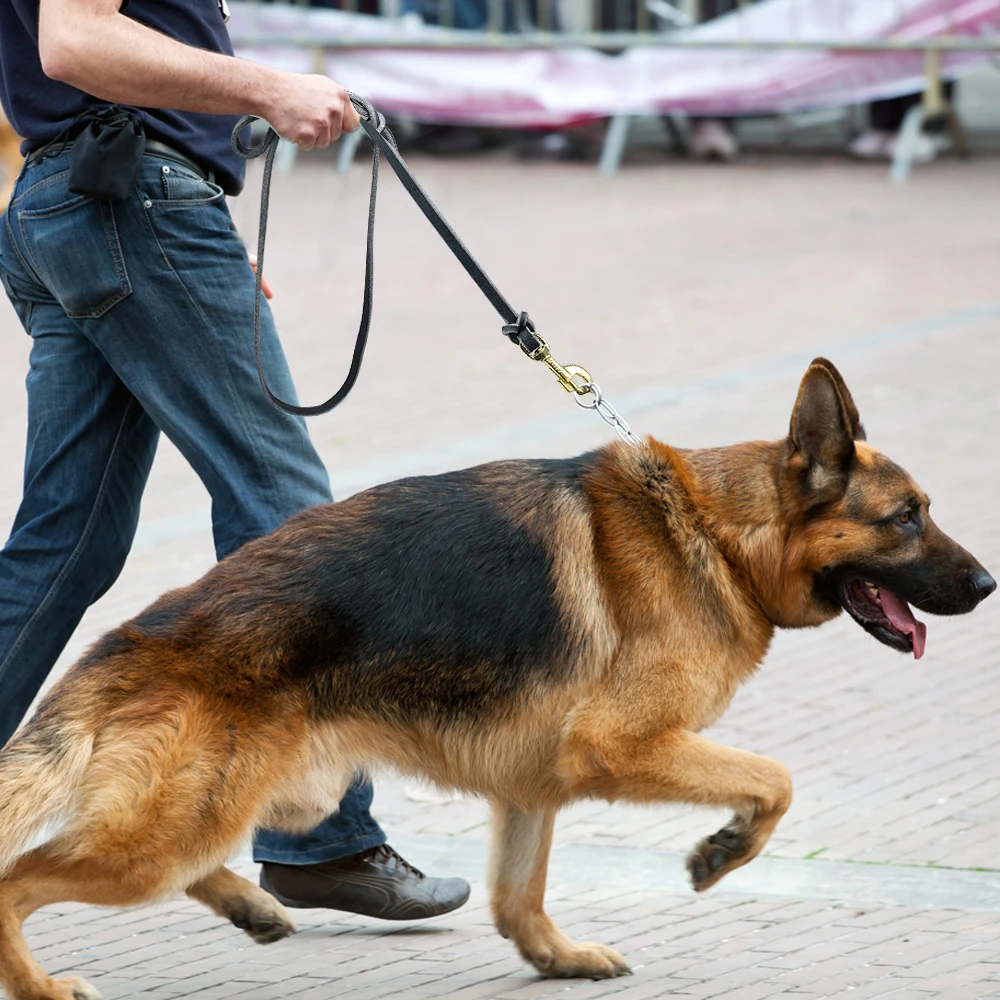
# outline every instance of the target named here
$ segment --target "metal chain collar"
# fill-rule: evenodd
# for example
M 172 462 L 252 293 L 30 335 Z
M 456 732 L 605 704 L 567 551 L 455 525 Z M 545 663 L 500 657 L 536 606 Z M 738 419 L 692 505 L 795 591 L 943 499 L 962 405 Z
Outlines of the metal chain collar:
M 631 430 L 628 424 L 619 414 L 615 407 L 604 398 L 598 385 L 592 382 L 585 382 L 580 387 L 584 392 L 574 398 L 577 404 L 584 408 L 595 410 L 602 419 L 611 426 L 619 437 L 628 443 L 635 445 L 643 445 L 643 440 Z

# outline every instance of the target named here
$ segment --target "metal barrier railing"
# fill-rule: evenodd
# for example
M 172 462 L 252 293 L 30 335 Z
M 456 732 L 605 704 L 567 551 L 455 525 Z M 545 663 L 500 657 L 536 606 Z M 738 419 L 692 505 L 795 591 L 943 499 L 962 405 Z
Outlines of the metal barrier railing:
M 871 39 L 840 34 L 818 37 L 806 35 L 796 2 L 787 3 L 788 16 L 780 34 L 769 36 L 740 31 L 731 36 L 693 37 L 676 29 L 703 23 L 705 10 L 736 14 L 739 25 L 755 5 L 754 0 L 735 0 L 723 5 L 704 0 L 538 0 L 436 0 L 425 7 L 403 5 L 421 3 L 417 0 L 285 0 L 290 7 L 318 7 L 352 13 L 377 13 L 391 21 L 399 21 L 408 11 L 419 17 L 421 10 L 435 11 L 437 16 L 428 21 L 444 29 L 428 37 L 403 31 L 360 41 L 336 33 L 280 36 L 255 32 L 252 27 L 233 36 L 235 42 L 246 44 L 291 45 L 305 44 L 327 48 L 478 48 L 485 49 L 588 48 L 618 50 L 640 46 L 696 48 L 807 49 L 834 51 L 985 51 L 1000 54 L 1000 35 L 981 36 L 948 31 L 948 23 L 956 23 L 955 12 L 966 5 L 964 0 L 940 3 L 944 32 L 931 38 L 912 38 L 893 36 Z M 455 14 L 463 9 L 480 11 L 481 25 L 468 29 Z M 843 11 L 864 0 L 829 0 L 829 7 Z M 903 0 L 894 0 L 899 20 L 908 9 Z M 270 0 L 247 0 L 254 6 Z
M 515 0 L 292 0 L 284 6 L 296 8 L 326 7 L 349 13 L 378 13 L 385 29 L 363 38 L 314 23 L 307 32 L 294 28 L 276 33 L 255 27 L 256 18 L 248 16 L 232 33 L 236 45 L 307 48 L 314 53 L 313 65 L 321 68 L 326 51 L 389 49 L 482 51 L 548 49 L 591 49 L 607 52 L 646 49 L 818 51 L 865 54 L 923 52 L 924 102 L 909 112 L 897 147 L 892 176 L 901 180 L 908 174 L 914 140 L 927 116 L 945 114 L 960 146 L 965 142 L 960 125 L 943 98 L 942 61 L 959 53 L 993 53 L 1000 57 L 1000 0 L 759 0 Z M 626 141 L 629 115 L 613 115 L 600 165 L 606 173 L 617 169 Z M 864 21 L 877 2 L 887 25 L 906 24 L 906 30 L 853 34 L 851 29 Z M 432 31 L 411 31 L 415 19 L 436 26 Z M 250 9 L 263 10 L 270 0 L 247 0 Z M 917 30 L 906 19 L 922 21 Z M 983 31 L 983 23 L 993 24 L 993 31 Z M 730 14 L 718 22 L 712 16 Z

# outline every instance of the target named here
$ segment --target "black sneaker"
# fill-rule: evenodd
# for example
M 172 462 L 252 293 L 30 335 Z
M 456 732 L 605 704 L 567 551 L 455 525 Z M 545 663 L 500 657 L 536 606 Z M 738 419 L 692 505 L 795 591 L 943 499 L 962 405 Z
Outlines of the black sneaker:
M 429 878 L 407 862 L 388 845 L 381 845 L 353 856 L 309 865 L 289 865 L 264 861 L 260 874 L 260 886 L 287 907 L 336 909 L 389 920 L 416 920 L 444 914 L 463 905 L 469 897 L 471 887 L 463 878 Z

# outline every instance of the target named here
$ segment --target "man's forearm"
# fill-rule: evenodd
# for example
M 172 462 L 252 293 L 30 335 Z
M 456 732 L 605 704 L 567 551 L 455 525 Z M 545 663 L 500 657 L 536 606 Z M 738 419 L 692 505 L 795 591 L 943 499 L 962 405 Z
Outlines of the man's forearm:
M 325 76 L 288 73 L 217 53 L 201 50 L 164 35 L 119 13 L 119 0 L 39 0 L 39 54 L 45 74 L 108 102 L 218 114 L 254 114 L 264 118 L 283 136 L 305 149 L 324 147 L 346 130 L 353 131 L 360 121 L 344 88 Z
M 284 83 L 285 74 L 257 64 L 185 45 L 116 12 L 95 12 L 85 4 L 61 5 L 55 10 L 44 3 L 40 5 L 39 46 L 44 73 L 106 101 L 134 105 L 223 114 L 255 114 L 267 117 L 271 103 Z M 78 20 L 70 13 L 73 9 L 79 11 Z

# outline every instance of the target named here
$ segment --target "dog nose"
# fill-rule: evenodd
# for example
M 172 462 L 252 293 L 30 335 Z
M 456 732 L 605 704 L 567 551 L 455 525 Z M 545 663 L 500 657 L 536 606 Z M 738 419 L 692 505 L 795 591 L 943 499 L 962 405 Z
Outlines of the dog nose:
M 997 586 L 996 580 L 986 571 L 982 569 L 978 569 L 970 572 L 969 581 L 969 585 L 977 601 L 981 601 L 991 594 L 996 590 Z

